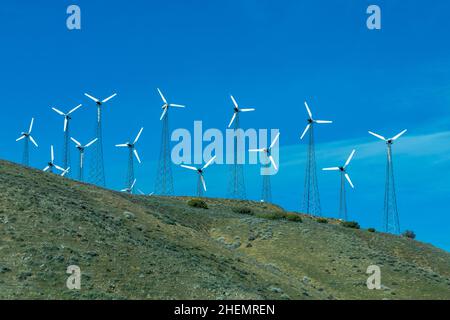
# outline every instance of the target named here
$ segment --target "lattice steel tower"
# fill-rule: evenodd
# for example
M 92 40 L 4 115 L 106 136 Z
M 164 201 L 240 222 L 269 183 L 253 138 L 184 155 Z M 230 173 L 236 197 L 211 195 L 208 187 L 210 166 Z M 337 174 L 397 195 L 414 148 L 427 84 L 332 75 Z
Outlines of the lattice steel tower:
M 387 150 L 386 180 L 385 185 L 384 207 L 383 212 L 383 228 L 384 232 L 396 234 L 400 234 L 400 226 L 395 187 L 394 172 L 393 166 L 392 147 L 393 143 L 400 137 L 408 130 L 404 130 L 392 138 L 388 139 L 378 134 L 369 131 L 370 134 L 386 142 Z
M 348 219 L 347 211 L 346 194 L 346 184 L 345 179 L 349 183 L 352 188 L 354 188 L 354 186 L 347 171 L 347 168 L 354 156 L 356 150 L 353 150 L 343 166 L 338 167 L 324 168 L 324 171 L 340 171 L 340 197 L 339 214 L 339 218 L 345 221 L 349 220 Z
M 115 93 L 109 97 L 103 100 L 100 100 L 86 93 L 84 94 L 96 103 L 97 109 L 97 120 L 96 125 L 95 134 L 97 141 L 93 147 L 91 155 L 90 178 L 90 182 L 99 186 L 106 187 L 104 164 L 103 149 L 102 119 L 102 111 L 104 103 L 105 103 L 115 97 L 117 94 Z
M 134 165 L 134 156 L 139 163 L 140 165 L 141 161 L 138 152 L 136 148 L 136 144 L 138 141 L 142 133 L 144 128 L 141 128 L 139 132 L 133 142 L 127 142 L 123 144 L 117 144 L 116 147 L 126 147 L 128 150 L 128 167 L 127 172 L 126 183 L 127 189 L 131 192 L 133 191 L 133 187 L 132 187 L 135 182 Z
M 321 216 L 321 208 L 318 185 L 316 169 L 315 149 L 314 134 L 314 130 L 315 124 L 325 124 L 332 123 L 332 121 L 324 120 L 314 120 L 311 111 L 306 101 L 305 103 L 305 107 L 309 116 L 307 120 L 307 125 L 301 137 L 302 140 L 309 130 L 309 141 L 307 153 L 304 188 L 303 209 L 304 213 Z
M 63 150 L 63 168 L 65 169 L 70 168 L 71 164 L 70 149 L 69 145 L 70 137 L 70 128 L 71 114 L 81 107 L 82 106 L 81 104 L 69 111 L 70 112 L 65 113 L 53 107 L 52 109 L 57 113 L 60 115 L 64 117 L 64 123 Z
M 33 128 L 34 118 L 32 118 L 31 121 L 28 132 L 22 132 L 20 136 L 16 141 L 19 141 L 24 140 L 23 154 L 22 159 L 22 165 L 29 167 L 29 144 L 30 140 L 35 146 L 36 147 L 38 147 L 38 145 L 34 139 L 31 135 L 32 130 Z
M 235 134 L 233 136 L 233 163 L 230 167 L 229 179 L 228 192 L 228 197 L 234 199 L 246 199 L 246 194 L 244 176 L 244 171 L 243 164 L 238 163 L 238 153 L 244 151 L 238 149 L 238 142 L 241 141 L 243 146 L 245 146 L 245 137 L 240 136 L 241 131 L 240 128 L 240 114 L 243 112 L 250 112 L 256 110 L 253 108 L 240 108 L 235 98 L 231 95 L 231 99 L 233 103 L 233 109 L 234 113 L 228 127 L 229 129 L 233 125 L 233 129 Z
M 183 105 L 168 103 L 168 102 L 159 88 L 158 87 L 158 92 L 163 102 L 164 103 L 162 107 L 163 111 L 160 119 L 162 122 L 162 127 L 161 140 L 160 153 L 156 176 L 155 187 L 155 193 L 161 195 L 173 195 L 174 191 L 172 171 L 172 163 L 170 151 L 170 138 L 169 115 L 169 108 L 185 108 L 185 106 Z

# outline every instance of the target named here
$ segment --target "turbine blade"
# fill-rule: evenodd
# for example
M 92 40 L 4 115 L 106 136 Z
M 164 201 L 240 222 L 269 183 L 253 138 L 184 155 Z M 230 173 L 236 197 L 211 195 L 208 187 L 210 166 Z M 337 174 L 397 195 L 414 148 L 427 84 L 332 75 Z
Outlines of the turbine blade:
M 65 114 L 61 111 L 53 107 L 52 106 L 52 110 L 53 110 L 60 115 L 65 116 Z
M 396 140 L 400 137 L 407 132 L 407 129 L 404 130 L 391 139 L 391 140 L 395 141 Z
M 160 97 L 161 95 L 161 98 L 165 104 L 169 104 L 168 103 L 166 99 L 159 88 L 156 89 L 158 90 Z
M 28 133 L 31 134 L 33 127 L 34 122 L 34 118 L 32 118 L 31 121 Z
M 234 121 L 236 117 L 236 113 L 234 113 L 232 118 L 228 126 L 228 128 L 230 128 Z
M 168 109 L 169 108 L 165 107 L 162 114 L 160 118 L 160 120 L 162 120 L 166 114 Z
M 53 164 L 54 160 L 54 149 L 52 144 L 51 146 L 51 161 Z
M 128 147 L 128 144 L 117 144 L 114 146 L 119 147 Z
M 68 123 L 68 119 L 66 117 L 64 120 L 64 132 L 66 132 Z
M 133 143 L 133 145 L 137 143 L 144 129 L 143 126 L 140 130 Z
M 81 143 L 77 141 L 77 140 L 72 137 L 70 138 L 77 146 L 81 146 Z
M 198 171 L 198 169 L 194 167 L 185 165 L 179 165 L 182 167 L 190 170 L 197 171 Z
M 232 96 L 234 95 L 230 95 L 230 96 L 235 107 L 239 109 L 238 105 L 234 97 Z
M 23 140 L 26 136 L 25 135 L 21 135 L 18 139 L 15 140 L 18 141 Z
M 97 142 L 98 138 L 95 138 L 95 139 L 88 143 L 85 147 L 85 148 L 89 147 L 96 142 Z
M 183 108 L 187 107 L 186 106 L 177 104 L 169 104 L 170 107 Z
M 341 169 L 338 167 L 332 167 L 330 168 L 324 168 L 321 170 L 326 171 L 338 171 Z
M 57 165 L 54 165 L 55 168 L 61 171 L 62 171 L 66 170 L 61 167 Z
M 278 171 L 278 168 L 272 155 L 270 155 L 269 158 L 272 164 L 276 171 Z
M 139 189 L 136 190 L 142 195 L 145 195 L 145 193 Z
M 82 151 L 80 154 L 80 170 L 84 169 L 83 168 L 84 160 L 84 154 Z
M 243 109 L 239 109 L 240 112 L 251 112 L 257 110 L 254 108 L 247 108 Z
M 216 158 L 218 156 L 215 156 L 209 160 L 204 166 L 202 169 L 203 170 L 209 167 L 213 162 Z
M 32 136 L 30 135 L 29 137 L 32 143 L 37 147 L 38 147 L 38 145 Z
M 274 140 L 272 142 L 269 148 L 270 149 L 274 147 L 274 146 L 277 142 L 279 138 L 280 134 L 281 133 L 278 133 Z
M 110 100 L 116 96 L 117 96 L 117 93 L 114 93 L 114 94 L 107 98 L 102 101 L 102 103 L 105 103 Z
M 50 167 L 48 166 L 44 168 L 43 171 L 46 172 L 48 171 Z
M 86 93 L 85 92 L 85 96 L 96 102 L 99 102 L 99 100 L 91 95 L 90 95 Z
M 206 184 L 204 177 L 201 175 L 200 174 L 200 178 L 202 182 L 205 193 L 207 191 Z
M 312 113 L 306 101 L 305 100 L 304 104 L 306 108 L 308 114 L 311 119 L 312 119 Z
M 68 115 L 72 114 L 74 112 L 79 109 L 82 105 L 83 104 L 80 104 L 68 112 Z
M 333 121 L 325 120 L 316 120 L 313 122 L 320 124 L 329 124 L 333 123 Z
M 138 153 L 136 149 L 134 149 L 133 152 L 135 156 L 139 163 L 140 165 L 141 161 L 141 160 Z
M 134 180 L 130 188 L 130 191 L 133 190 L 134 187 L 136 183 L 137 179 L 134 179 Z
M 373 132 L 369 131 L 368 132 L 368 133 L 384 141 L 387 141 L 385 140 L 387 139 L 382 136 Z
M 349 183 L 352 188 L 354 188 L 354 186 L 348 174 L 346 172 L 345 177 Z
M 264 149 L 249 149 L 249 152 L 260 152 L 264 151 Z
M 301 140 L 302 140 L 310 128 L 311 126 L 311 124 L 308 124 L 305 129 L 302 135 L 301 136 Z
M 348 158 L 344 166 L 345 169 L 350 163 L 356 151 L 357 150 L 353 150 L 349 157 Z

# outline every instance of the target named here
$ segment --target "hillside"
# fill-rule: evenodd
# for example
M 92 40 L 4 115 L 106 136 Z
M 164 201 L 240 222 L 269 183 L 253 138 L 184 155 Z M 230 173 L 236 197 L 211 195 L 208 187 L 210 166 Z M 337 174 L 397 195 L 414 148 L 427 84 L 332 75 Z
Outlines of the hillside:
M 206 199 L 209 209 L 194 208 L 186 204 L 189 198 L 131 196 L 78 183 L 64 178 L 0 161 L 0 299 L 7 299 L 233 299 L 450 299 L 450 254 L 427 244 L 390 235 L 346 228 L 331 220 L 327 224 L 319 223 L 313 218 L 302 216 L 302 222 L 276 219 L 286 214 L 281 208 L 261 203 L 215 199 Z M 65 286 L 67 276 L 66 267 L 73 264 L 80 266 L 82 273 L 82 291 L 69 291 Z M 365 269 L 372 264 L 381 266 L 383 290 L 367 290 Z

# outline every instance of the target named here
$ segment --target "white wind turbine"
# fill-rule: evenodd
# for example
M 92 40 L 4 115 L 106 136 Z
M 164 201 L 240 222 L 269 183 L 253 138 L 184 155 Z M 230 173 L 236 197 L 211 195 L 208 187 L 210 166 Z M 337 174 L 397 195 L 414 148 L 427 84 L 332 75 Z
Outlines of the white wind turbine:
M 280 133 L 278 133 L 276 137 L 274 139 L 269 147 L 270 148 L 254 149 L 250 149 L 249 152 L 264 152 L 264 153 L 268 158 L 272 164 L 276 171 L 278 171 L 278 167 L 271 153 L 272 148 L 273 148 L 278 141 L 279 139 Z
M 345 221 L 347 221 L 347 209 L 346 198 L 345 179 L 349 183 L 352 188 L 354 188 L 354 186 L 347 171 L 347 168 L 353 158 L 356 151 L 354 150 L 353 150 L 343 166 L 338 167 L 324 168 L 321 170 L 328 171 L 340 171 L 341 176 L 340 193 L 340 218 L 344 220 Z
M 314 120 L 313 117 L 312 113 L 306 101 L 305 100 L 304 104 L 307 111 L 309 118 L 308 116 L 307 123 L 308 123 L 302 135 L 301 134 L 301 139 L 303 139 L 306 134 L 315 123 L 320 124 L 329 124 L 333 123 L 332 121 L 324 120 Z
M 69 128 L 69 124 L 71 119 L 72 119 L 70 115 L 81 107 L 82 107 L 82 104 L 79 104 L 79 105 L 69 111 L 70 112 L 65 113 L 56 108 L 52 107 L 52 111 L 53 110 L 60 115 L 64 117 L 64 132 L 67 132 Z
M 121 190 L 121 192 L 125 192 L 131 194 L 133 193 L 133 190 L 137 180 L 135 178 L 134 180 L 130 186 L 126 188 Z
M 138 152 L 135 146 L 139 139 L 144 129 L 143 127 L 142 127 L 133 142 L 127 142 L 123 144 L 117 144 L 116 147 L 127 147 L 129 151 L 128 166 L 127 183 L 130 188 L 132 184 L 135 179 L 134 178 L 134 157 L 136 158 L 140 165 L 141 161 Z
M 34 122 L 34 118 L 32 118 L 30 123 L 29 130 L 26 132 L 22 132 L 20 136 L 16 141 L 17 142 L 23 140 L 24 140 L 24 147 L 22 164 L 25 166 L 29 166 L 29 141 L 30 141 L 36 146 L 34 147 L 38 147 L 38 145 L 35 140 L 31 135 L 31 134 L 33 127 Z
M 116 96 L 117 96 L 117 93 L 115 93 L 107 98 L 100 100 L 89 94 L 85 93 L 85 96 L 89 98 L 95 102 L 97 106 L 98 110 L 98 121 L 100 124 L 101 120 L 101 108 L 103 105 L 103 104 L 107 102 Z
M 163 94 L 159 88 L 157 88 L 157 89 L 162 100 L 164 104 L 163 105 L 161 108 L 163 109 L 162 116 L 161 114 L 160 120 L 164 120 L 163 119 L 168 111 L 169 107 L 181 108 L 185 108 L 185 106 L 183 105 L 168 103 L 167 99 L 165 98 Z
M 385 232 L 390 232 L 396 234 L 400 234 L 400 227 L 396 196 L 394 175 L 392 153 L 392 146 L 395 141 L 408 131 L 406 129 L 391 138 L 386 138 L 376 133 L 369 131 L 369 133 L 379 139 L 385 141 L 387 148 L 387 166 L 385 188 L 384 206 L 383 221 L 383 228 Z
M 215 156 L 209 160 L 203 167 L 199 168 L 194 167 L 185 165 L 181 165 L 181 167 L 191 170 L 196 171 L 198 174 L 197 193 L 198 198 L 203 196 L 203 189 L 206 193 L 207 189 L 206 184 L 203 174 L 205 169 L 207 168 L 213 163 L 217 156 Z
M 255 111 L 255 108 L 239 108 L 239 106 L 235 99 L 232 95 L 229 96 L 231 97 L 234 107 L 234 113 L 230 122 L 228 126 L 229 129 L 238 116 L 240 112 L 250 112 Z M 239 125 L 238 122 L 237 125 Z
M 63 169 L 63 168 L 59 166 L 54 163 L 54 149 L 52 144 L 50 150 L 51 151 L 50 155 L 51 155 L 50 161 L 48 162 L 46 167 L 42 170 L 45 172 L 48 172 L 46 171 L 53 173 L 53 168 L 55 168 L 60 171 L 64 173 L 67 169 Z
M 85 145 L 83 145 L 78 141 L 74 138 L 72 136 L 71 139 L 75 144 L 79 152 L 79 174 L 78 179 L 79 181 L 83 181 L 84 177 L 84 163 L 85 149 L 89 147 L 96 142 L 97 142 L 98 138 L 96 138 L 87 144 Z

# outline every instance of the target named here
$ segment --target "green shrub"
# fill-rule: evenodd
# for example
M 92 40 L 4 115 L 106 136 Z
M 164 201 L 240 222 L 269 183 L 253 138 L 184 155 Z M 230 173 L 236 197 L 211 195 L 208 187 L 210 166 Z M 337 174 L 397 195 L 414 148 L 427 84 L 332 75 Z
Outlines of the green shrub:
M 376 229 L 374 228 L 368 228 L 367 231 L 372 233 L 376 232 Z
M 187 204 L 190 206 L 195 208 L 208 209 L 206 202 L 200 199 L 190 199 Z
M 298 222 L 302 222 L 302 219 L 300 215 L 299 214 L 291 213 L 287 213 L 286 215 L 285 213 L 285 218 L 289 221 Z
M 236 208 L 233 208 L 233 211 L 236 213 L 250 215 L 254 214 L 253 213 L 253 212 L 250 208 L 246 207 L 240 207 Z
M 325 218 L 318 218 L 315 220 L 319 223 L 323 223 L 324 224 L 328 223 L 328 220 Z
M 342 226 L 349 228 L 356 229 L 360 229 L 360 225 L 357 222 L 353 221 L 344 221 L 340 224 L 342 224 Z
M 276 220 L 283 219 L 284 217 L 283 215 L 271 212 L 267 213 L 257 213 L 255 216 L 259 218 L 269 219 L 272 220 Z
M 413 239 L 417 238 L 416 237 L 416 235 L 413 231 L 409 230 L 407 230 L 403 232 L 402 236 L 406 238 Z

